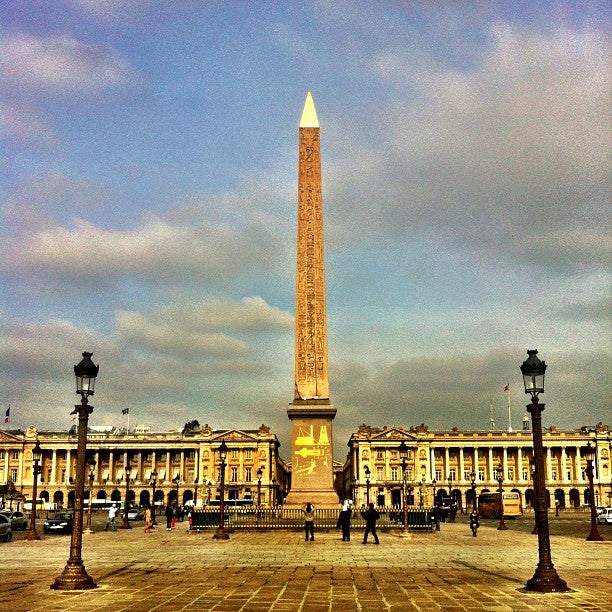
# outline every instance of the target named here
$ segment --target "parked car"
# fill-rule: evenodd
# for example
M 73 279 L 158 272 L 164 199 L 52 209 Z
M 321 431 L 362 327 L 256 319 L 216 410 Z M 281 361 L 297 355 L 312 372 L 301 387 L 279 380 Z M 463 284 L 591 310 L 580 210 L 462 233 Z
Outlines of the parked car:
M 66 512 L 58 512 L 51 516 L 45 520 L 43 529 L 45 534 L 69 534 L 72 532 L 73 518 L 73 514 Z
M 140 509 L 130 509 L 128 512 L 128 520 L 131 521 L 137 521 L 144 520 L 145 516 L 145 510 Z
M 4 510 L 0 512 L 0 513 L 8 518 L 11 524 L 11 528 L 13 531 L 18 530 L 26 530 L 28 526 L 28 518 L 23 512 L 19 511 L 12 511 Z
M 597 516 L 597 521 L 598 523 L 603 525 L 604 524 L 612 525 L 612 507 L 608 508 L 604 508 L 602 512 Z
M 11 542 L 13 535 L 11 527 L 11 523 L 8 517 L 0 513 L 0 539 L 6 542 Z

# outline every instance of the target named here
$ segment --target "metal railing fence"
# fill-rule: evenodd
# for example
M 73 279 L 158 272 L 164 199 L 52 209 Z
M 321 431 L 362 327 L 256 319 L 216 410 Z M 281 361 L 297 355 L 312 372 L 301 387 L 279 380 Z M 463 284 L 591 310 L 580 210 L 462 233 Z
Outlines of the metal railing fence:
M 287 508 L 280 506 L 273 508 L 252 506 L 239 508 L 227 507 L 224 510 L 226 528 L 239 529 L 301 529 L 305 523 L 302 508 Z M 202 510 L 195 510 L 191 512 L 191 530 L 216 529 L 219 525 L 219 508 L 207 508 Z M 432 508 L 409 507 L 407 511 L 408 529 L 432 529 Z M 403 511 L 401 507 L 377 507 L 380 517 L 377 522 L 377 528 L 403 528 Z M 315 518 L 314 523 L 315 529 L 329 529 L 336 528 L 340 509 L 314 509 Z M 351 528 L 365 528 L 365 522 L 360 510 L 353 509 L 351 519 Z

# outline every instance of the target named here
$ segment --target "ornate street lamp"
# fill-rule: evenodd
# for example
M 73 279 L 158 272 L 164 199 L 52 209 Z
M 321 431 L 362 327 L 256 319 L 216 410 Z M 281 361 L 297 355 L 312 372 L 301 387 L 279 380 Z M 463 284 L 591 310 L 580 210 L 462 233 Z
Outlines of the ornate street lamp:
M 470 472 L 471 483 L 472 499 L 473 511 L 475 512 L 477 511 L 477 507 L 476 484 L 476 475 L 475 471 Z
M 451 498 L 452 502 L 451 510 L 449 516 L 448 522 L 450 523 L 454 523 L 455 521 L 455 515 L 454 506 L 455 498 L 452 493 L 452 485 L 453 479 L 451 474 L 449 473 L 447 480 L 448 485 L 449 489 L 449 497 Z
M 213 482 L 213 481 L 209 479 L 206 484 L 207 484 L 207 505 L 209 505 L 211 500 L 211 489 Z
M 32 506 L 30 526 L 24 537 L 25 540 L 30 541 L 40 540 L 41 539 L 36 530 L 37 500 L 37 486 L 38 476 L 42 471 L 42 451 L 38 439 L 32 451 L 33 461 L 33 474 L 32 497 Z
M 499 488 L 498 488 L 500 503 L 500 520 L 497 530 L 508 530 L 504 520 L 504 515 L 503 492 L 503 484 L 504 476 L 503 469 L 502 465 L 499 465 L 496 470 L 496 479 L 498 483 Z
M 89 469 L 89 491 L 88 508 L 87 523 L 85 533 L 91 534 L 93 531 L 91 527 L 92 510 L 93 502 L 92 504 L 93 492 L 93 485 L 95 474 L 95 470 L 96 462 L 93 457 L 88 461 Z
M 256 472 L 258 480 L 257 481 L 257 503 L 258 509 L 261 505 L 261 481 L 263 473 L 261 466 Z
M 177 474 L 172 480 L 176 488 L 176 499 L 177 509 L 179 506 L 179 492 L 180 478 L 180 474 Z
M 219 518 L 219 525 L 213 536 L 213 539 L 218 539 L 225 540 L 229 539 L 229 535 L 225 529 L 224 522 L 224 503 L 225 471 L 228 448 L 224 440 L 218 449 L 220 461 L 220 495 Z
M 426 482 L 424 477 L 422 477 L 420 481 L 419 494 L 419 507 L 423 509 L 423 500 L 424 496 L 426 493 Z
M 158 475 L 157 471 L 153 470 L 150 475 L 150 482 L 152 489 L 152 525 L 157 525 L 156 518 L 155 494 Z
M 533 577 L 526 584 L 525 590 L 543 592 L 563 592 L 568 590 L 567 583 L 558 576 L 551 559 L 550 539 L 547 508 L 545 476 L 545 462 L 542 437 L 542 430 L 541 415 L 546 405 L 539 403 L 539 394 L 544 392 L 544 381 L 546 364 L 537 357 L 538 350 L 528 350 L 528 357 L 520 367 L 523 377 L 525 392 L 531 395 L 532 402 L 527 407 L 527 411 L 531 414 L 534 456 L 534 491 L 536 498 L 536 523 L 537 527 L 539 562 Z
M 193 508 L 195 508 L 196 507 L 197 499 L 198 488 L 199 480 L 200 479 L 196 478 L 194 480 L 194 489 Z
M 433 478 L 432 481 L 432 485 L 433 489 L 432 494 L 433 497 L 432 502 L 432 506 L 435 506 L 436 500 L 436 486 L 437 482 L 436 478 Z
M 120 527 L 120 529 L 131 529 L 132 527 L 129 521 L 129 516 L 128 516 L 130 504 L 129 501 L 129 492 L 131 473 L 131 466 L 128 462 L 125 466 L 126 489 L 124 507 L 123 523 Z
M 594 473 L 593 462 L 595 450 L 589 441 L 586 448 L 583 452 L 587 462 L 587 466 L 585 472 L 588 478 L 589 486 L 589 496 L 591 531 L 585 540 L 589 541 L 603 541 L 603 538 L 598 530 L 596 518 L 597 513 L 596 508 L 593 477 Z
M 73 523 L 71 536 L 70 557 L 61 575 L 56 578 L 50 588 L 58 590 L 82 590 L 94 588 L 97 586 L 92 577 L 87 574 L 81 556 L 82 547 L 83 503 L 86 466 L 87 431 L 89 414 L 93 411 L 93 406 L 88 405 L 88 396 L 93 395 L 95 382 L 100 367 L 91 362 L 92 353 L 82 352 L 83 360 L 73 367 L 76 379 L 76 393 L 81 395 L 81 404 L 76 406 L 72 414 L 78 414 L 78 427 L 76 473 Z
M 371 472 L 369 467 L 366 465 L 364 469 L 364 471 L 366 479 L 366 505 L 369 506 L 370 500 L 370 476 Z
M 533 485 L 533 490 L 534 494 L 532 499 L 531 504 L 534 510 L 534 526 L 531 535 L 537 535 L 538 531 L 538 519 L 536 510 L 537 500 L 537 496 L 536 489 L 537 485 L 535 475 L 535 460 L 533 455 L 529 461 L 530 467 L 530 473 Z
M 403 439 L 399 447 L 399 454 L 401 459 L 402 473 L 402 495 L 403 523 L 403 527 L 402 536 L 405 537 L 409 536 L 408 525 L 407 492 L 406 485 L 407 487 L 407 470 L 408 448 Z
M 272 508 L 275 508 L 277 503 L 277 490 L 276 492 L 277 483 L 276 478 L 272 478 L 272 487 L 271 492 L 272 496 L 271 503 Z

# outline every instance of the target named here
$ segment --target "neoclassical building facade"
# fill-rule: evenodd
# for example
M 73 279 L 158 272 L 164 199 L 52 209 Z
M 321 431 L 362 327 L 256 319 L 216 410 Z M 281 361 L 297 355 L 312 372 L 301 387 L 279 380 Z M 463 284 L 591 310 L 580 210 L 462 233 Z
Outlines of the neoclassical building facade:
M 150 503 L 153 495 L 152 474 L 156 472 L 155 502 L 160 505 L 177 500 L 181 505 L 191 500 L 198 505 L 219 499 L 220 463 L 218 448 L 223 440 L 228 446 L 225 476 L 227 500 L 252 500 L 267 505 L 281 504 L 290 490 L 290 467 L 279 455 L 280 440 L 266 425 L 253 430 L 213 429 L 207 425 L 188 431 L 153 432 L 147 427 L 138 426 L 128 432 L 110 427 L 92 427 L 88 433 L 87 457 L 94 461 L 92 498 L 103 500 L 126 501 L 126 465 L 130 465 L 129 500 L 138 507 Z M 400 506 L 405 476 L 408 504 L 431 506 L 435 499 L 451 496 L 464 508 L 472 504 L 472 492 L 496 491 L 498 487 L 497 470 L 501 466 L 503 489 L 519 492 L 524 508 L 531 506 L 533 495 L 531 461 L 533 454 L 532 433 L 527 419 L 520 431 L 461 431 L 456 428 L 449 431 L 433 431 L 424 425 L 409 428 L 360 426 L 348 441 L 349 451 L 344 465 L 334 462 L 335 484 L 339 499 L 352 499 L 359 505 L 369 499 L 381 506 Z M 31 500 L 33 480 L 33 448 L 37 439 L 42 449 L 42 471 L 39 478 L 37 497 L 50 504 L 67 507 L 73 505 L 77 441 L 76 432 L 49 432 L 30 429 L 0 431 L 0 497 L 3 502 Z M 550 505 L 562 508 L 578 508 L 589 502 L 589 485 L 585 472 L 587 443 L 594 449 L 594 491 L 596 505 L 612 505 L 611 439 L 609 425 L 600 424 L 566 431 L 550 426 L 543 435 L 546 464 L 546 483 Z M 399 448 L 403 441 L 408 449 L 404 476 Z
M 280 446 L 277 436 L 264 425 L 254 430 L 214 430 L 207 425 L 183 432 L 153 432 L 147 427 L 138 426 L 128 432 L 110 427 L 91 427 L 87 437 L 87 462 L 94 461 L 92 499 L 125 501 L 126 491 L 131 504 L 141 506 L 151 503 L 154 479 L 156 505 L 177 501 L 181 506 L 190 500 L 199 505 L 219 498 L 220 470 L 219 447 L 223 440 L 228 447 L 225 475 L 226 500 L 248 499 L 268 505 L 281 503 L 289 490 L 289 472 L 278 451 Z M 33 480 L 33 463 L 32 450 L 37 440 L 42 450 L 41 470 L 36 496 L 51 505 L 69 507 L 73 505 L 77 439 L 76 432 L 49 432 L 29 428 L 25 431 L 0 431 L 0 495 L 6 504 L 9 499 L 31 500 Z M 126 481 L 126 466 L 130 466 L 128 488 Z M 85 499 L 89 497 L 89 478 L 87 478 Z
M 471 505 L 473 492 L 498 491 L 497 468 L 501 467 L 503 489 L 519 492 L 524 507 L 531 506 L 533 498 L 531 462 L 533 455 L 532 433 L 529 428 L 529 420 L 524 418 L 522 431 L 461 431 L 455 427 L 449 431 L 432 431 L 425 425 L 410 428 L 361 426 L 350 436 L 348 456 L 344 466 L 341 486 L 344 496 L 360 504 L 368 499 L 381 506 L 400 505 L 403 487 L 403 473 L 399 447 L 403 441 L 408 448 L 405 477 L 409 504 L 430 506 L 442 497 L 454 497 L 462 508 Z M 557 504 L 560 508 L 579 507 L 589 502 L 589 485 L 585 470 L 587 463 L 585 452 L 589 443 L 595 450 L 593 461 L 596 505 L 612 505 L 611 443 L 609 426 L 600 423 L 596 426 L 567 431 L 551 427 L 543 435 L 546 465 L 546 483 L 550 505 Z

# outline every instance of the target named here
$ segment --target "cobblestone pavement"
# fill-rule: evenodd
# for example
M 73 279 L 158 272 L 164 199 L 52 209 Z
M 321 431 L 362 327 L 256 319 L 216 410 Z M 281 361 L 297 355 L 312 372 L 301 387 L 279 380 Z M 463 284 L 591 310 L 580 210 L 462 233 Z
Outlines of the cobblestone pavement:
M 497 531 L 495 522 L 486 522 L 473 539 L 463 516 L 457 524 L 443 524 L 440 532 L 414 533 L 410 539 L 398 538 L 398 532 L 379 532 L 381 545 L 361 545 L 361 532 L 353 531 L 351 543 L 342 542 L 339 531 L 316 532 L 314 542 L 304 542 L 301 532 L 235 532 L 229 541 L 213 541 L 211 532 L 188 534 L 184 523 L 171 532 L 161 526 L 148 535 L 138 526 L 131 530 L 84 534 L 83 557 L 86 569 L 99 585 L 97 589 L 80 592 L 56 592 L 49 587 L 61 572 L 69 556 L 70 536 L 45 536 L 38 542 L 23 541 L 20 535 L 10 544 L 1 544 L 0 610 L 9 612 L 36 611 L 197 611 L 244 612 L 274 611 L 301 612 L 476 610 L 490 611 L 611 610 L 612 597 L 612 527 L 600 528 L 607 542 L 586 542 L 588 519 L 551 522 L 551 543 L 553 562 L 559 574 L 572 590 L 566 593 L 537 594 L 523 591 L 524 584 L 533 574 L 538 561 L 537 536 L 530 535 L 531 520 L 510 521 L 508 531 Z

